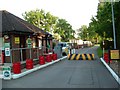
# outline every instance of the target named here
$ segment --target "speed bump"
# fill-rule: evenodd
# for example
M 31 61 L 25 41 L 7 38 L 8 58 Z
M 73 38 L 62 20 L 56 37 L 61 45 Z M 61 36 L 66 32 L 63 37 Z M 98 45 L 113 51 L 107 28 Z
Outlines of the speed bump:
M 94 60 L 94 54 L 68 54 L 68 60 Z

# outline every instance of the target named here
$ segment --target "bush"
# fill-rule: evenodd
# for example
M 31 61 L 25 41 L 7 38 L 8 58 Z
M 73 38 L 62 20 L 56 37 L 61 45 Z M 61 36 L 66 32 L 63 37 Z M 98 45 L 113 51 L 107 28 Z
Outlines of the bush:
M 56 45 L 55 41 L 54 43 L 53 41 L 53 50 Z
M 112 49 L 114 48 L 114 44 L 113 41 L 104 40 L 106 41 L 104 41 L 105 45 L 104 46 L 105 50 Z M 101 48 L 103 48 L 103 42 L 101 42 L 100 45 Z

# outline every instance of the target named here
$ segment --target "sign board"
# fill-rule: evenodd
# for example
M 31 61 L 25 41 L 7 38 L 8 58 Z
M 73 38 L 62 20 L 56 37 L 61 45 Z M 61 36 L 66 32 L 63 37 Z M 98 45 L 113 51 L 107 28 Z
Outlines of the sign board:
M 4 66 L 3 69 L 3 78 L 6 79 L 11 79 L 11 68 L 8 66 Z
M 20 42 L 20 41 L 19 37 L 15 37 L 15 44 L 19 44 Z
M 4 46 L 5 44 L 5 48 L 10 48 L 10 43 L 5 43 Z
M 109 50 L 109 54 L 110 60 L 120 60 L 120 50 Z
M 26 41 L 28 48 L 31 48 L 32 41 L 31 38 L 28 38 Z
M 5 56 L 10 56 L 10 48 L 5 48 Z

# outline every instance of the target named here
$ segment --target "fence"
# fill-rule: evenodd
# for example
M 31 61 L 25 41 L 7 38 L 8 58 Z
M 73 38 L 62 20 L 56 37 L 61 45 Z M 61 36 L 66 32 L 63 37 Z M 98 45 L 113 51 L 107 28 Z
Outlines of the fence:
M 52 51 L 52 48 L 48 48 L 44 46 L 40 47 L 30 48 L 14 48 L 10 49 L 11 54 L 10 57 L 10 61 L 11 63 L 20 61 L 24 61 L 29 58 L 29 59 L 38 60 L 39 56 L 40 55 L 44 55 L 44 53 L 47 53 Z M 46 51 L 46 49 L 47 49 L 47 50 Z

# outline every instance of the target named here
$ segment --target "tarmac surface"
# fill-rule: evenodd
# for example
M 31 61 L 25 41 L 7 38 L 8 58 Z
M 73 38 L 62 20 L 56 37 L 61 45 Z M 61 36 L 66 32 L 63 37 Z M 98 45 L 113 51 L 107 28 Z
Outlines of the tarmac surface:
M 3 80 L 2 83 L 2 87 L 5 88 L 118 88 L 118 84 L 115 79 L 114 79 L 110 73 L 103 64 L 98 57 L 96 51 L 98 47 L 99 46 L 95 46 L 95 47 L 80 49 L 76 50 L 76 53 L 94 53 L 95 55 L 95 60 L 68 60 L 66 59 L 47 67 L 40 70 L 34 72 L 21 78 L 14 80 Z

